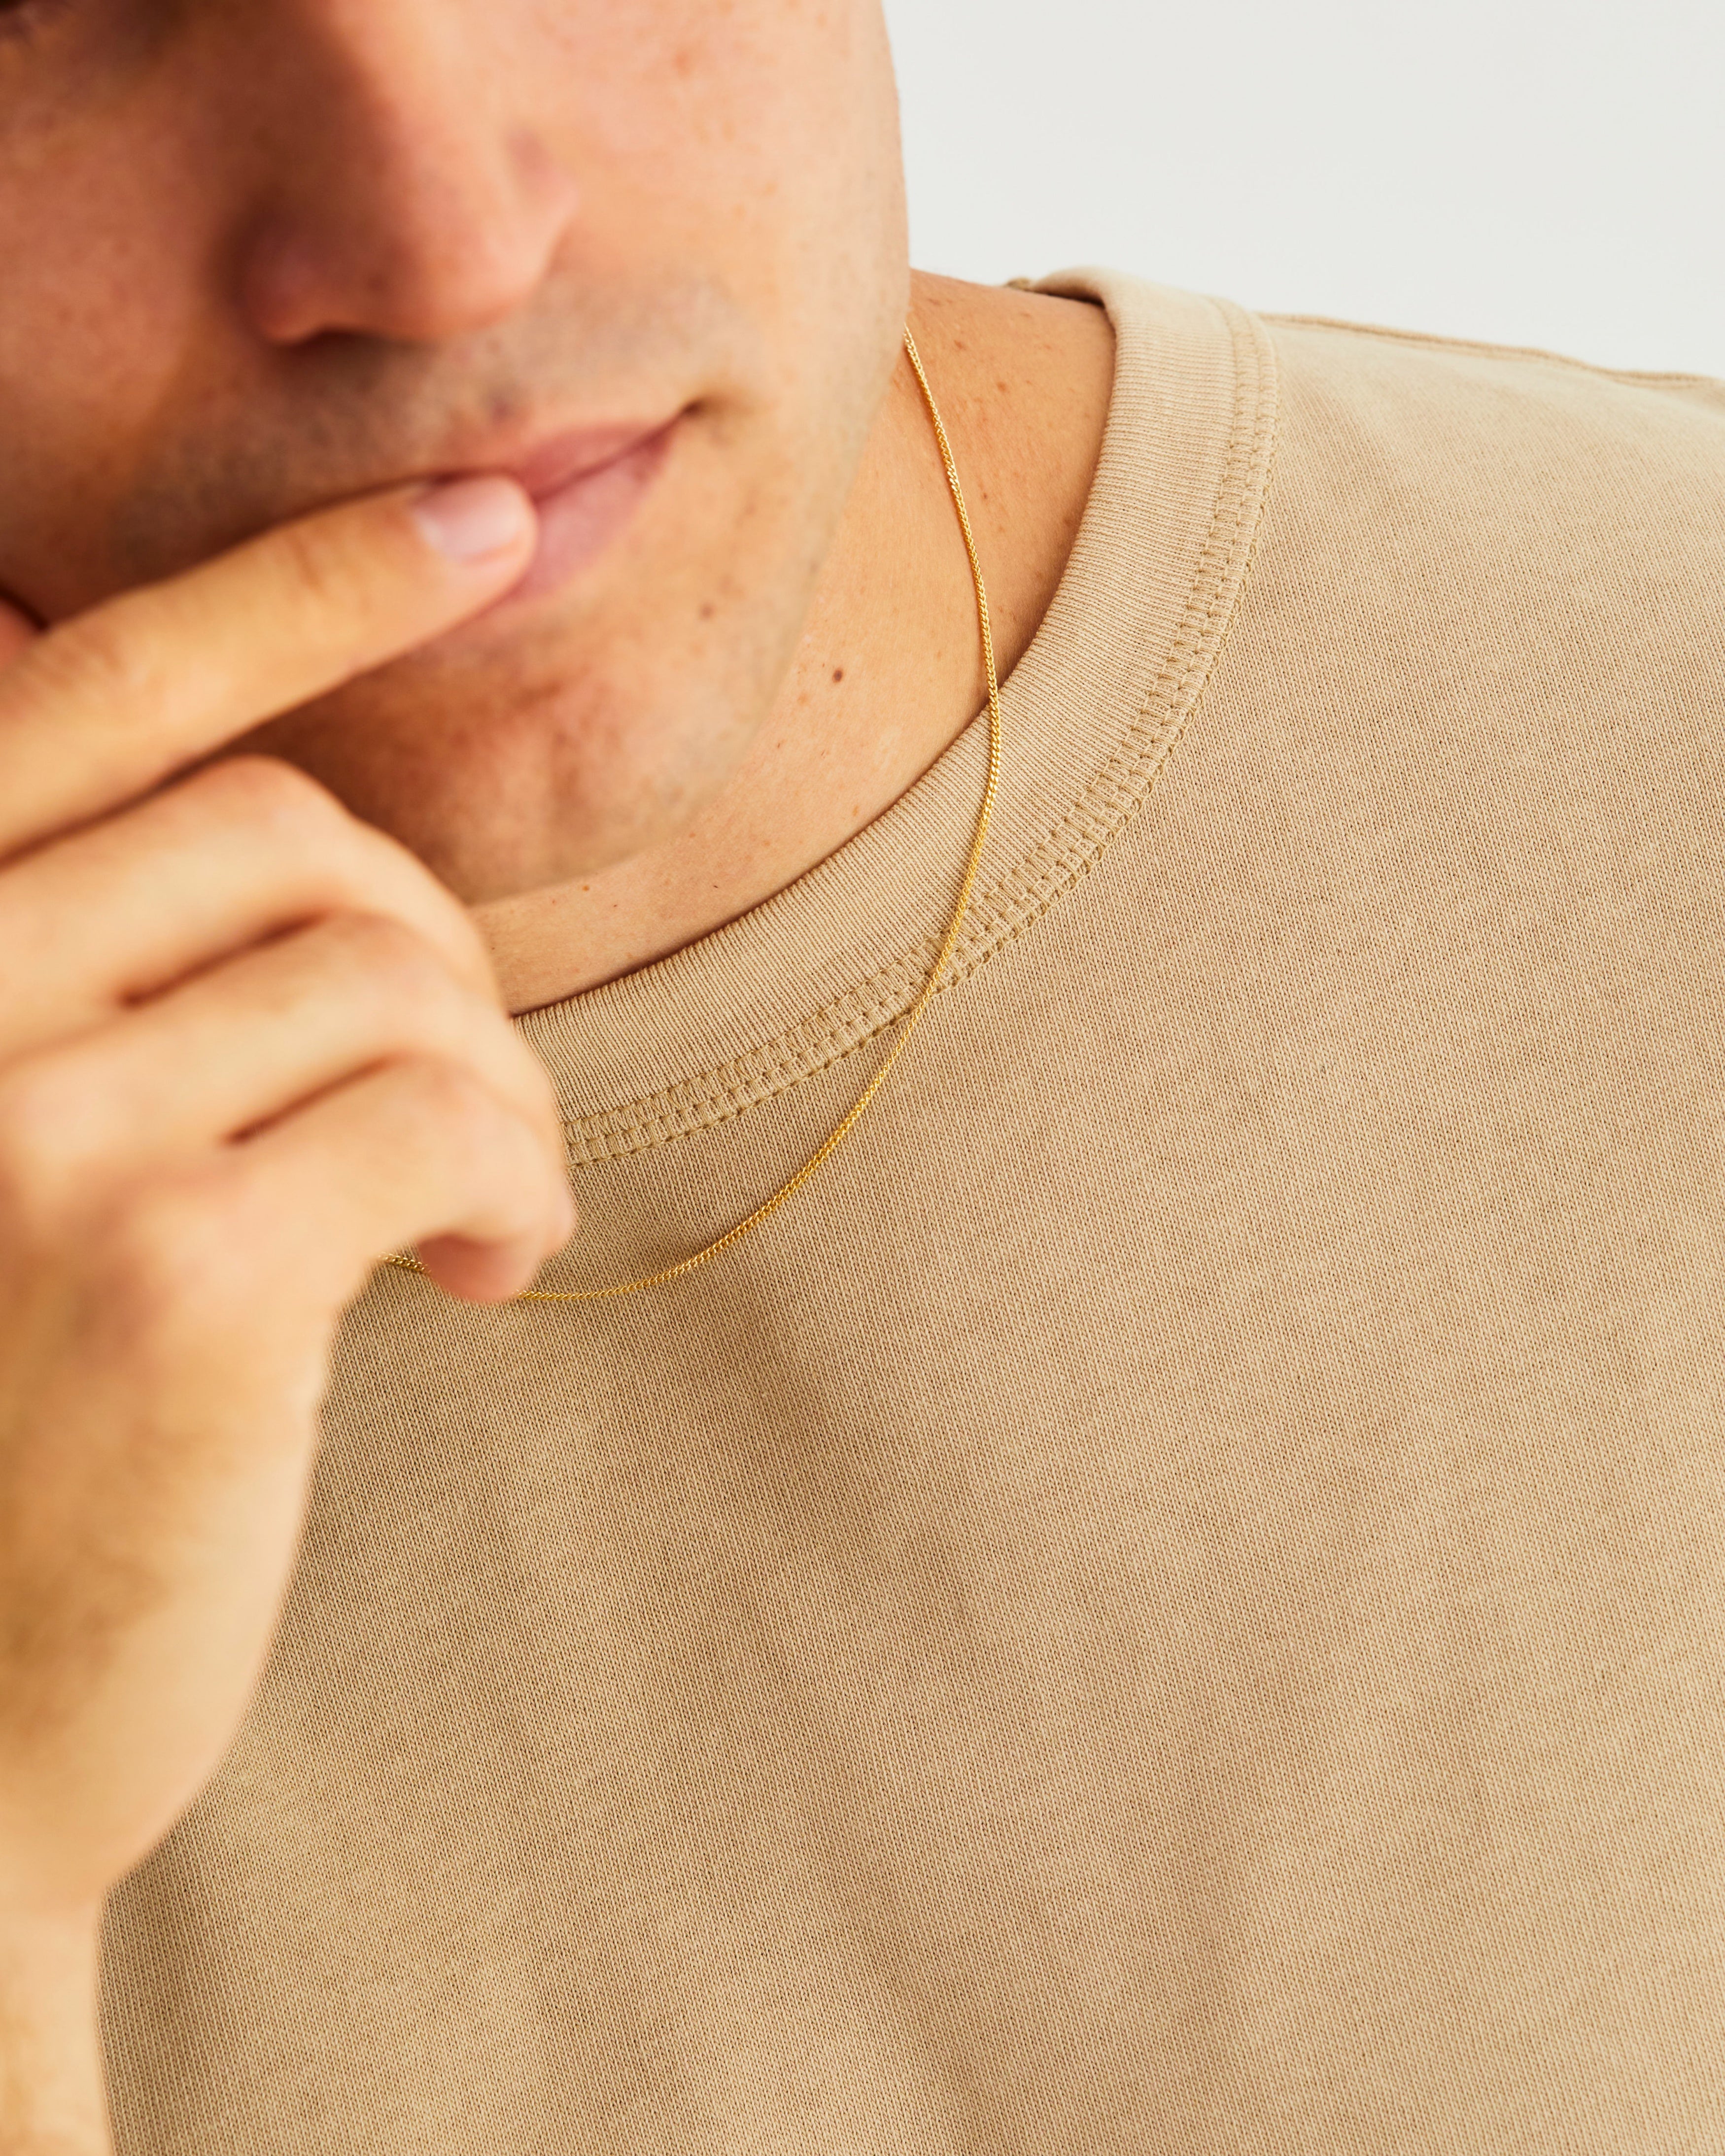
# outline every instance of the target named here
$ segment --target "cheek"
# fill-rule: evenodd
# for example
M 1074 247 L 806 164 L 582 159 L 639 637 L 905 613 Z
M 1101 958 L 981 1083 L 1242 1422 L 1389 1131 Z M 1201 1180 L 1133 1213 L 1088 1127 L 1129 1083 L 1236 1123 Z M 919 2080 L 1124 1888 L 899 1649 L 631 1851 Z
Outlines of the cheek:
M 583 175 L 599 238 L 642 213 L 648 229 L 695 248 L 706 259 L 747 265 L 758 282 L 803 280 L 814 264 L 855 256 L 885 203 L 891 224 L 899 176 L 896 91 L 878 0 L 737 0 L 721 8 L 706 0 L 581 0 L 560 12 L 553 126 L 572 167 Z
M 0 495 L 0 583 L 44 620 L 59 619 L 155 572 L 159 564 L 135 556 L 120 538 L 118 513 L 165 428 L 182 428 L 220 354 L 220 336 L 198 280 L 198 220 L 208 210 L 171 157 L 171 131 L 136 119 L 86 145 L 72 140 L 30 168 L 0 153 L 0 446 L 6 480 Z
M 754 335 L 743 402 L 768 413 L 775 454 L 814 506 L 804 538 L 819 546 L 836 516 L 896 359 L 908 303 L 908 264 L 896 90 L 879 0 L 639 0 L 628 8 L 585 0 L 575 18 L 593 28 L 591 85 L 571 117 L 571 155 L 585 160 L 588 211 L 576 243 L 601 280 L 629 277 L 629 253 L 716 280 Z

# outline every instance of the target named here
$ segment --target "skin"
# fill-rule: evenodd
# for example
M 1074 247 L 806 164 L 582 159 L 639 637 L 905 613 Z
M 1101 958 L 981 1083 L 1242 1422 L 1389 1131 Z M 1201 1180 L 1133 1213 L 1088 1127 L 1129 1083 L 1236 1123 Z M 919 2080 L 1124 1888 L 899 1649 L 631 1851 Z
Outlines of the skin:
M 891 803 L 975 715 L 982 689 L 970 578 L 926 417 L 898 343 L 908 311 L 950 426 L 988 577 L 1003 673 L 1025 648 L 1058 583 L 1091 479 L 1111 380 L 1111 337 L 1096 309 L 909 272 L 891 70 L 875 0 L 18 0 L 0 7 L 0 2147 L 26 2153 L 106 2147 L 92 2005 L 100 1907 L 220 1763 L 262 1666 L 298 1533 L 334 1328 L 380 1256 L 412 1243 L 445 1290 L 483 1302 L 519 1289 L 572 1225 L 553 1101 L 508 1018 L 674 950 L 781 889 Z M 532 591 L 535 512 L 509 480 L 426 480 L 505 466 L 547 432 L 613 424 L 670 429 L 656 475 L 600 552 L 549 589 Z M 428 536 L 429 501 L 489 513 L 491 544 L 459 561 Z

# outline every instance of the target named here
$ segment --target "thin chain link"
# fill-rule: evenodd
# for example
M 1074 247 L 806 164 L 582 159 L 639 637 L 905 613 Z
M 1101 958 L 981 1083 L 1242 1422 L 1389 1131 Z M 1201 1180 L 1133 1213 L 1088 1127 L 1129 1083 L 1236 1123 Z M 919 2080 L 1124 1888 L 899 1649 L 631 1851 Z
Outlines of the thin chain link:
M 608 1299 L 673 1281 L 717 1258 L 768 1219 L 815 1176 L 858 1122 L 885 1082 L 933 995 L 957 940 L 977 879 L 999 784 L 1001 734 L 999 694 L 988 606 L 979 559 L 950 441 L 908 325 L 903 341 L 930 416 L 965 544 L 974 584 L 988 694 L 989 741 L 986 783 L 957 901 L 939 951 L 917 995 L 905 1014 L 896 1040 L 848 1112 L 817 1151 L 794 1175 L 756 1209 L 712 1242 L 674 1265 L 636 1279 L 599 1287 L 567 1291 L 526 1290 L 511 1300 L 574 1303 Z M 403 1270 L 422 1273 L 424 1268 L 412 1256 L 396 1255 L 386 1261 Z

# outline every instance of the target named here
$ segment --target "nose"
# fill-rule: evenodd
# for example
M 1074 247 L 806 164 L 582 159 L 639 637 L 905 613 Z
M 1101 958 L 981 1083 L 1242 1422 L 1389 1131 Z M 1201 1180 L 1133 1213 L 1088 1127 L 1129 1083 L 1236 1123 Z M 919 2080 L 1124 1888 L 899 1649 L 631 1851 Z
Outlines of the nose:
M 504 320 L 541 285 L 577 210 L 576 183 L 528 117 L 538 85 L 530 69 L 482 47 L 491 8 L 421 0 L 305 0 L 274 11 L 269 75 L 250 98 L 263 175 L 240 249 L 238 290 L 255 331 L 271 342 L 290 346 L 333 330 L 418 342 L 442 341 Z

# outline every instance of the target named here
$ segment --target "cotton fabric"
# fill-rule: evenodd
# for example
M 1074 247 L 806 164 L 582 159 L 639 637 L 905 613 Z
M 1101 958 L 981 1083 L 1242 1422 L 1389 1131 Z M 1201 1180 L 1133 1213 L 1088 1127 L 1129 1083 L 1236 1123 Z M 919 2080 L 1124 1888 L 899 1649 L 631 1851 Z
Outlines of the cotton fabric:
M 1116 390 L 1089 511 L 1052 610 L 1004 690 L 1004 779 L 974 906 L 942 989 L 872 1111 L 809 1188 L 719 1262 L 669 1287 L 598 1306 L 460 1306 L 416 1276 L 381 1270 L 343 1330 L 303 1556 L 263 1689 L 217 1779 L 111 1905 L 103 2011 L 122 2156 L 485 2150 L 490 2156 L 1691 2156 L 1725 2144 L 1721 1510 L 1725 1349 L 1725 385 L 1243 309 L 1098 270 L 1044 283 L 1107 305 L 1118 336 Z M 580 1286 L 671 1261 L 732 1223 L 807 1158 L 856 1095 L 939 946 L 983 786 L 982 716 L 891 810 L 777 899 L 673 957 L 522 1021 L 558 1079 L 584 1230 L 542 1284 Z

